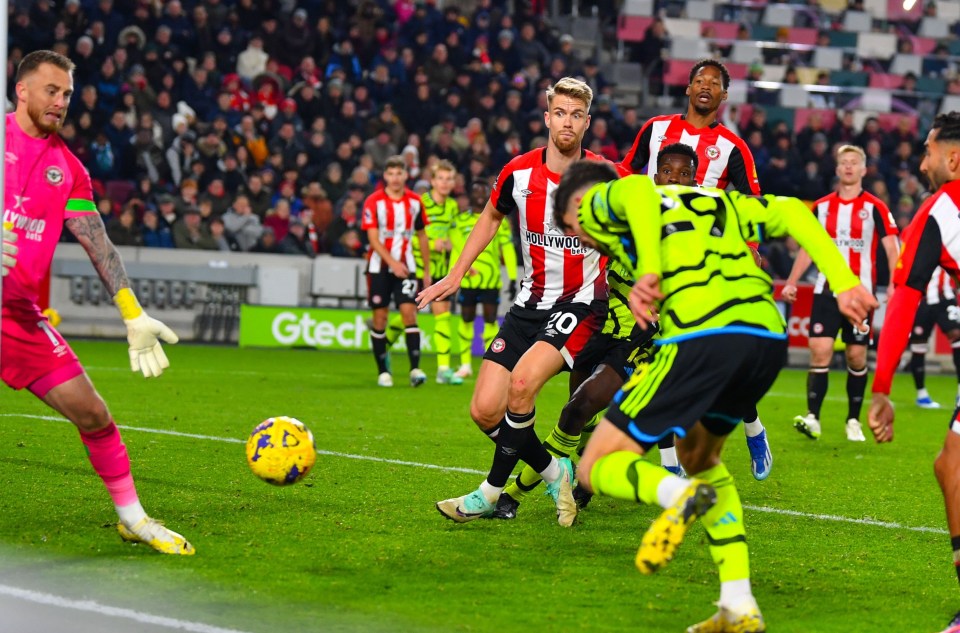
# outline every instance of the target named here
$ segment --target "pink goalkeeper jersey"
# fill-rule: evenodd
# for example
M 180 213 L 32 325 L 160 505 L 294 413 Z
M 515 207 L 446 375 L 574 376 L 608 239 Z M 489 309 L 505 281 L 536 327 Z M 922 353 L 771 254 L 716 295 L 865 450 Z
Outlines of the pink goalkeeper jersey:
M 92 193 L 91 181 L 88 172 L 59 136 L 54 134 L 44 138 L 34 138 L 26 134 L 16 122 L 14 112 L 6 116 L 4 211 L 3 220 L 13 224 L 18 246 L 17 264 L 3 281 L 3 303 L 9 306 L 12 302 L 35 304 L 38 298 L 38 288 L 49 268 L 66 219 L 97 212 Z

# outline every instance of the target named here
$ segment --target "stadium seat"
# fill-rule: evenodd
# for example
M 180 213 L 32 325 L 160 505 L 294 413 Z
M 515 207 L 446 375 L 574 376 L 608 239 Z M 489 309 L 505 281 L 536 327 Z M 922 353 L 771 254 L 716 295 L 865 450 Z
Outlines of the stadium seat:
M 941 114 L 953 111 L 960 111 L 960 95 L 945 95 L 942 100 L 939 111 Z
M 685 9 L 687 18 L 692 19 L 711 21 L 715 19 L 715 4 L 709 0 L 687 0 Z
M 728 90 L 727 103 L 732 105 L 736 104 L 742 107 L 746 107 L 748 96 L 748 82 L 741 79 L 731 79 L 731 80 Z
M 751 64 L 762 59 L 761 49 L 752 41 L 734 41 L 729 57 L 730 60 L 737 63 Z
M 873 19 L 870 14 L 860 11 L 845 11 L 843 21 L 843 30 L 862 33 L 871 31 Z
M 937 95 L 938 97 L 944 93 L 946 89 L 946 81 L 941 78 L 937 77 L 917 76 L 916 91 L 922 93 L 928 93 Z
M 771 128 L 777 123 L 781 121 L 785 122 L 792 134 L 795 115 L 795 110 L 791 108 L 779 106 L 763 106 L 767 116 L 767 123 Z
M 802 108 L 795 109 L 795 115 L 793 129 L 799 131 L 804 128 L 809 120 L 815 113 L 819 114 L 823 123 L 823 127 L 828 129 L 832 127 L 836 120 L 836 111 L 832 109 Z
M 948 24 L 952 24 L 960 21 L 960 3 L 954 2 L 944 2 L 942 1 L 937 3 L 937 14 L 938 18 Z
M 626 0 L 622 9 L 622 15 L 631 16 L 653 16 L 654 12 L 654 0 Z
M 772 65 L 763 65 L 763 70 L 762 81 L 768 81 L 779 82 L 783 80 L 786 70 L 785 66 L 778 64 Z
M 866 72 L 848 71 L 841 70 L 832 72 L 830 76 L 830 80 L 831 84 L 841 87 L 866 87 L 869 80 L 869 76 Z
M 712 29 L 713 37 L 720 39 L 735 40 L 739 28 L 739 24 L 731 22 L 713 21 L 705 21 L 701 23 L 701 35 L 706 37 L 706 32 Z
M 844 30 L 829 30 L 828 35 L 829 41 L 831 46 L 843 48 L 855 48 L 857 44 L 858 35 L 857 33 Z
M 573 20 L 572 25 L 571 33 L 576 41 L 589 42 L 596 42 L 599 32 L 599 23 L 598 18 L 593 16 L 587 17 L 582 16 Z
M 863 0 L 863 6 L 865 11 L 875 19 L 883 20 L 887 19 L 888 7 L 888 0 Z
M 861 109 L 879 113 L 891 112 L 892 108 L 892 96 L 888 89 L 882 89 L 868 88 L 863 92 L 858 101 L 859 105 L 857 107 Z
M 690 64 L 687 62 L 678 63 L 668 59 L 664 64 L 664 72 L 663 81 L 665 86 L 680 86 L 685 87 L 689 85 L 689 80 Z
M 950 35 L 949 29 L 950 23 L 938 17 L 927 16 L 922 18 L 918 34 L 923 37 L 928 37 L 937 39 L 946 38 Z
M 129 200 L 134 192 L 135 186 L 133 182 L 125 180 L 111 180 L 105 182 L 105 188 L 104 195 L 113 202 L 116 208 L 114 213 L 119 215 L 119 208 Z
M 604 69 L 605 75 L 621 89 L 629 91 L 639 91 L 643 84 L 644 75 L 642 65 L 635 62 L 614 62 Z
M 869 81 L 868 86 L 872 88 L 899 89 L 902 85 L 904 80 L 903 75 L 898 74 L 878 73 L 871 73 L 869 76 Z
M 960 39 L 956 39 L 954 40 L 949 40 L 947 43 L 949 54 L 955 56 L 960 54 Z
M 843 63 L 843 51 L 837 48 L 819 46 L 813 50 L 812 65 L 817 68 L 829 70 L 841 70 Z
M 918 54 L 896 54 L 893 58 L 890 68 L 890 73 L 902 75 L 911 72 L 919 76 L 922 74 L 922 56 Z
M 733 62 L 729 62 L 725 64 L 731 79 L 746 79 L 748 71 L 748 65 L 746 64 Z
M 808 94 L 802 85 L 792 84 L 784 84 L 781 88 L 779 94 L 779 102 L 781 106 L 789 108 L 799 108 L 809 106 Z
M 818 34 L 818 30 L 814 28 L 796 27 L 789 28 L 789 42 L 792 44 L 816 45 Z
M 785 4 L 771 4 L 766 7 L 763 16 L 763 24 L 770 26 L 779 27 L 784 26 L 789 27 L 793 26 L 795 14 L 791 5 Z
M 639 42 L 643 40 L 647 29 L 654 20 L 653 17 L 629 15 L 621 15 L 618 21 L 617 34 L 617 38 L 622 42 Z
M 799 84 L 816 84 L 818 76 L 822 69 L 814 67 L 799 67 L 795 69 L 796 71 Z
M 753 40 L 760 41 L 776 41 L 776 35 L 778 27 L 761 24 L 752 24 L 750 31 L 750 35 Z
M 882 130 L 886 132 L 892 132 L 897 129 L 901 120 L 906 119 L 911 122 L 911 126 L 910 130 L 914 133 L 918 132 L 919 124 L 918 116 L 902 113 L 881 113 L 877 115 L 878 122 Z
M 670 41 L 670 56 L 673 59 L 686 60 L 699 60 L 711 55 L 708 42 L 700 38 L 673 37 Z
M 859 33 L 857 40 L 857 55 L 862 58 L 873 59 L 888 59 L 896 52 L 897 40 L 897 36 L 892 33 Z
M 671 38 L 677 38 L 700 39 L 701 25 L 699 20 L 679 18 L 665 18 L 664 22 L 667 32 Z
M 921 56 L 931 55 L 939 42 L 936 39 L 924 37 L 910 36 L 910 40 L 912 44 L 914 54 Z

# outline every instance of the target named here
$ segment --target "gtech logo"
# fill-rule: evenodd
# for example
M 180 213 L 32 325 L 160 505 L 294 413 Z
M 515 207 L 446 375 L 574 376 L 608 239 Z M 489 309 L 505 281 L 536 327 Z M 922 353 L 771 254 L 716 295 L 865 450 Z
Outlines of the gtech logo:
M 808 316 L 803 317 L 797 316 L 792 316 L 788 321 L 787 328 L 787 332 L 790 337 L 809 337 L 809 331 L 810 317 Z

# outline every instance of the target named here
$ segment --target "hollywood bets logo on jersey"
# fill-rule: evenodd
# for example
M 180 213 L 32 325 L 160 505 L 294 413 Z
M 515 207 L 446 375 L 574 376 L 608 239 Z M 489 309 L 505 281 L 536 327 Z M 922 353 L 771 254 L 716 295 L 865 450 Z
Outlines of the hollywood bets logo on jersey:
M 18 209 L 23 209 L 23 203 L 29 200 L 29 197 L 14 195 L 15 203 L 13 209 L 5 209 L 3 219 L 4 223 L 9 222 L 18 233 L 25 239 L 33 241 L 42 241 L 42 237 L 45 229 L 46 221 L 42 218 L 32 218 L 22 213 L 18 212 Z

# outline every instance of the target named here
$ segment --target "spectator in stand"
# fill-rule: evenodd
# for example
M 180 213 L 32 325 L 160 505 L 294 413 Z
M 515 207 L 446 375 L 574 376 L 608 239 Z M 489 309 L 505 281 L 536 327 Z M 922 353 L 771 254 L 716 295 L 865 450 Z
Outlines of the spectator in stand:
M 199 209 L 193 205 L 184 210 L 183 216 L 173 225 L 173 235 L 174 243 L 177 248 L 209 250 L 218 250 L 218 246 L 214 240 L 209 228 L 202 223 Z
M 303 255 L 312 258 L 316 255 L 311 244 L 306 237 L 306 226 L 297 218 L 290 220 L 288 231 L 284 238 L 280 240 L 278 245 L 281 253 L 294 255 Z
M 264 227 L 263 232 L 260 239 L 252 252 L 278 254 L 280 253 L 279 247 L 273 229 L 269 227 Z
M 332 221 L 334 216 L 332 203 L 330 201 L 327 193 L 318 182 L 312 181 L 300 191 L 304 205 L 300 215 L 309 210 L 312 222 L 318 232 L 323 233 Z M 310 224 L 304 218 L 304 223 L 307 227 L 309 234 Z M 323 251 L 314 243 L 316 253 Z M 312 235 L 310 240 L 315 241 Z
M 258 34 L 254 34 L 249 41 L 247 46 L 238 56 L 237 60 L 236 73 L 247 82 L 251 82 L 255 77 L 261 74 L 265 71 L 269 55 L 263 50 L 264 42 L 262 37 Z
M 167 224 L 160 219 L 158 211 L 148 207 L 144 211 L 142 219 L 142 245 L 148 247 L 173 248 L 174 244 L 171 230 Z M 172 207 L 172 199 L 168 195 L 169 203 Z
M 263 222 L 264 226 L 272 229 L 278 243 L 283 240 L 289 230 L 291 215 L 291 208 L 288 200 L 281 198 L 274 203 L 273 210 L 269 212 Z
M 335 218 L 325 233 L 326 250 L 336 257 L 354 257 L 359 258 L 364 256 L 367 250 L 366 237 L 366 232 L 361 230 L 358 210 L 359 206 L 353 198 L 347 198 L 343 203 L 340 214 Z
M 224 223 L 222 218 L 218 217 L 213 217 L 208 224 L 211 235 L 211 237 L 218 251 L 239 251 L 240 249 L 236 242 L 227 234 Z
M 106 228 L 108 236 L 113 244 L 117 246 L 141 246 L 143 243 L 142 237 L 136 221 L 136 205 L 127 203 L 123 208 L 118 217 L 112 218 L 107 224 Z
M 656 17 L 653 22 L 648 26 L 641 41 L 631 47 L 630 56 L 630 61 L 638 62 L 643 66 L 644 74 L 648 79 L 650 88 L 650 93 L 656 95 L 663 94 L 663 59 L 669 45 L 669 40 L 664 21 Z
M 263 232 L 263 228 L 258 216 L 253 213 L 249 200 L 244 194 L 240 194 L 234 200 L 230 208 L 223 214 L 222 218 L 227 237 L 235 243 L 239 251 L 251 251 L 257 244 Z

